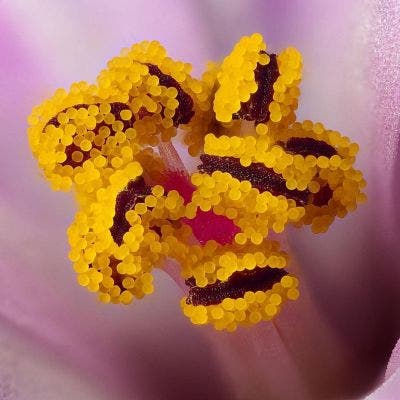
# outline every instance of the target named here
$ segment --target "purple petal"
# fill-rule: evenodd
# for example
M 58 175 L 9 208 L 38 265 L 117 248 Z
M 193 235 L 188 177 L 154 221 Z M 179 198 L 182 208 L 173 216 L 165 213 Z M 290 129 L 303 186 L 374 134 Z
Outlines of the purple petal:
M 400 371 L 395 372 L 388 380 L 373 393 L 365 398 L 365 400 L 397 400 L 400 392 Z
M 400 367 L 400 338 L 392 352 L 391 357 L 389 361 L 385 375 L 386 379 L 390 378 Z
M 400 392 L 400 341 L 399 341 L 393 351 L 386 372 L 385 377 L 385 381 L 378 389 L 368 396 L 367 396 L 365 400 L 397 400 Z

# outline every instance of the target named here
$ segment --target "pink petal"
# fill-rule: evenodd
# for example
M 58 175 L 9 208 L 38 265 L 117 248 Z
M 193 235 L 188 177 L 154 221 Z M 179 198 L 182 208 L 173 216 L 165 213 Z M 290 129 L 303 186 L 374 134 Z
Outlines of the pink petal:
M 389 379 L 396 371 L 400 369 L 400 338 L 392 352 L 387 368 L 385 375 L 385 379 Z
M 399 396 L 400 390 L 400 372 L 399 370 L 394 374 L 381 386 L 374 392 L 370 395 L 365 398 L 365 400 L 397 400 Z
M 48 342 L 32 337 L 32 333 L 27 334 L 14 326 L 3 318 L 1 322 L 0 345 L 0 397 L 5 400 L 32 399 L 50 400 L 55 399 L 62 400 L 73 399 L 101 400 L 109 398 L 103 387 L 85 370 L 77 367 L 68 362 L 55 346 L 51 346 Z
M 385 376 L 385 382 L 375 391 L 371 395 L 367 396 L 365 400 L 397 400 L 400 392 L 400 341 L 398 341 L 393 351 L 390 359 L 388 365 Z

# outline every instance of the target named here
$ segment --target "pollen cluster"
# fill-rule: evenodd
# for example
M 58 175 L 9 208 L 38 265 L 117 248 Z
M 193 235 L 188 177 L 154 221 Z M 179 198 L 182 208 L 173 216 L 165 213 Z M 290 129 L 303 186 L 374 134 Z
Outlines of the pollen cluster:
M 184 315 L 188 317 L 193 324 L 198 325 L 212 324 L 216 330 L 226 330 L 230 332 L 235 331 L 238 325 L 243 326 L 249 326 L 254 325 L 262 321 L 268 321 L 274 318 L 279 312 L 282 305 L 288 300 L 295 300 L 299 297 L 298 284 L 298 280 L 294 277 L 290 275 L 286 275 L 277 283 L 275 283 L 271 289 L 264 291 L 247 291 L 241 298 L 225 298 L 221 303 L 214 305 L 196 305 L 188 304 L 186 298 L 181 299 L 181 305 Z
M 216 215 L 223 215 L 230 219 L 240 228 L 240 232 L 235 235 L 235 243 L 242 245 L 248 243 L 259 245 L 268 234 L 270 228 L 277 233 L 281 233 L 288 222 L 298 222 L 304 215 L 304 207 L 298 207 L 293 199 L 288 199 L 281 195 L 275 196 L 268 191 L 261 192 L 252 186 L 248 180 L 240 180 L 234 177 L 228 172 L 217 170 L 211 174 L 197 173 L 193 174 L 191 178 L 196 188 L 188 207 L 192 205 L 204 211 L 212 210 Z
M 80 82 L 72 84 L 69 91 L 58 89 L 52 97 L 33 109 L 28 119 L 28 137 L 32 152 L 52 189 L 75 192 L 78 210 L 67 232 L 70 249 L 68 256 L 77 275 L 78 284 L 95 293 L 103 303 L 128 304 L 154 292 L 153 269 L 165 267 L 167 258 L 176 260 L 188 292 L 181 301 L 182 312 L 195 325 L 211 324 L 217 330 L 233 331 L 239 326 L 248 326 L 275 318 L 286 300 L 296 300 L 299 295 L 299 280 L 290 273 L 290 258 L 276 239 L 290 225 L 301 228 L 308 224 L 314 233 L 325 232 L 337 217 L 343 218 L 365 200 L 363 174 L 354 167 L 359 146 L 338 132 L 308 120 L 299 123 L 296 118 L 302 69 L 302 56 L 296 49 L 289 47 L 278 54 L 268 52 L 262 36 L 256 33 L 240 40 L 223 60 L 209 64 L 200 79 L 191 76 L 191 64 L 172 59 L 157 41 L 145 41 L 122 50 L 120 55 L 110 60 L 98 76 L 95 84 Z M 188 157 L 199 157 L 197 170 L 188 174 L 174 147 L 178 140 L 182 141 Z

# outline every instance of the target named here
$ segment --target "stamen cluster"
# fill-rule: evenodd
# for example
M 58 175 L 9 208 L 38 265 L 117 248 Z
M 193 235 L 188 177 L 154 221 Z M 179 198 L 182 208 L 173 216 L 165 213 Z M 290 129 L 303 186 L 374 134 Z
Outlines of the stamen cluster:
M 84 82 L 74 83 L 68 92 L 59 88 L 52 97 L 33 109 L 29 119 L 28 137 L 31 148 L 45 177 L 54 190 L 74 190 L 79 208 L 67 233 L 71 248 L 69 255 L 79 284 L 98 295 L 101 302 L 128 304 L 153 292 L 153 268 L 163 268 L 167 259 L 172 258 L 180 265 L 182 278 L 188 286 L 188 294 L 181 301 L 182 312 L 195 324 L 212 324 L 216 329 L 232 331 L 239 325 L 247 326 L 274 318 L 285 301 L 298 299 L 298 279 L 287 272 L 289 257 L 268 234 L 272 231 L 280 235 L 289 224 L 298 227 L 309 225 L 314 233 L 325 232 L 336 217 L 342 218 L 367 198 L 361 189 L 366 185 L 361 172 L 353 167 L 359 146 L 336 131 L 327 129 L 320 123 L 296 120 L 303 57 L 291 46 L 278 54 L 269 53 L 261 34 L 254 34 L 240 40 L 229 55 L 219 63 L 210 64 L 200 80 L 192 77 L 190 64 L 171 59 L 157 41 L 137 43 L 108 62 L 107 68 L 100 72 L 95 85 Z M 198 171 L 187 172 L 172 145 L 182 140 L 189 157 L 199 157 Z

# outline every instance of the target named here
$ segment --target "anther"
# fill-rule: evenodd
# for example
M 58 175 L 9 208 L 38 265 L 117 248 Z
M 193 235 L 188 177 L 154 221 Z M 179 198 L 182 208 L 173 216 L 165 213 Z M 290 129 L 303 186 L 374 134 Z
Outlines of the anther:
M 218 281 L 205 287 L 196 287 L 193 279 L 185 281 L 189 288 L 189 292 L 186 303 L 196 305 L 210 305 L 220 303 L 223 299 L 228 298 L 236 299 L 243 297 L 246 292 L 251 291 L 253 292 L 269 290 L 274 284 L 280 281 L 283 276 L 288 275 L 284 269 L 265 267 L 264 268 L 256 267 L 256 269 L 240 271 L 233 273 L 228 280 L 224 282 Z
M 243 119 L 253 121 L 257 123 L 268 121 L 270 113 L 268 108 L 273 98 L 273 85 L 279 75 L 279 71 L 277 63 L 277 59 L 275 54 L 269 54 L 270 60 L 268 64 L 264 65 L 258 64 L 254 72 L 255 76 L 255 80 L 258 87 L 256 92 L 252 94 L 247 102 L 241 104 L 240 110 L 232 115 L 232 119 Z M 261 53 L 266 53 L 262 51 Z

